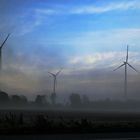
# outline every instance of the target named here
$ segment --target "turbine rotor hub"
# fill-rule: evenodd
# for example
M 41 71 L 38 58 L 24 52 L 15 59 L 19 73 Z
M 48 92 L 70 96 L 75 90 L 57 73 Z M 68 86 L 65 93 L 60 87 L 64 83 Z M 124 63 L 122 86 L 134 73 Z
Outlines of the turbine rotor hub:
M 128 63 L 124 61 L 124 64 L 126 64 Z

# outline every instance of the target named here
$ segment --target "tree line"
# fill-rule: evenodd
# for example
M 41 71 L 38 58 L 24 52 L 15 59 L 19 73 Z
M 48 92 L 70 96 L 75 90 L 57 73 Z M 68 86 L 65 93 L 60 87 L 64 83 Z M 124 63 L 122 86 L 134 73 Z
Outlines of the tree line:
M 36 95 L 35 99 L 33 101 L 29 101 L 26 96 L 22 95 L 16 95 L 18 94 L 13 95 L 9 95 L 9 94 L 3 91 L 0 91 L 0 108 L 5 107 L 14 107 L 18 108 L 23 107 L 37 107 L 35 108 L 40 107 L 44 108 L 51 107 L 67 107 L 65 106 L 74 107 L 79 107 L 83 104 L 89 104 L 90 101 L 89 100 L 88 96 L 84 95 L 82 99 L 80 95 L 81 94 L 74 93 L 70 94 L 68 98 L 68 102 L 66 103 L 57 103 L 53 104 L 55 103 L 51 100 L 52 99 L 50 95 L 50 100 L 51 101 L 49 101 L 47 96 L 45 95 Z
M 81 95 L 77 93 L 73 93 L 69 94 L 67 102 L 59 103 L 55 103 L 55 104 L 49 100 L 49 97 L 45 95 L 36 95 L 35 99 L 31 101 L 27 99 L 27 97 L 23 95 L 19 95 L 15 94 L 16 95 L 10 95 L 7 93 L 3 91 L 0 91 L 0 109 L 6 108 L 11 109 L 11 108 L 18 109 L 52 109 L 50 108 L 59 109 L 83 109 L 102 110 L 120 110 L 124 109 L 125 111 L 129 110 L 127 111 L 133 110 L 131 111 L 139 110 L 140 112 L 140 101 L 138 100 L 129 100 L 125 101 L 117 100 L 112 100 L 108 98 L 103 100 L 92 100 L 86 95 Z M 51 97 L 50 98 L 51 100 Z

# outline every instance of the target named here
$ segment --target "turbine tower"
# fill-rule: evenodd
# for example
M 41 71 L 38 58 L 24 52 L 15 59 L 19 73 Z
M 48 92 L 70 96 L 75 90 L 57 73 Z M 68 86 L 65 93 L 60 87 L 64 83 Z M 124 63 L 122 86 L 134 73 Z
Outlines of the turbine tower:
M 127 44 L 127 49 L 126 60 L 123 62 L 124 63 L 112 71 L 115 71 L 124 66 L 125 68 L 125 73 L 124 86 L 124 95 L 126 101 L 127 99 L 127 66 L 128 66 L 134 70 L 134 71 L 138 72 L 133 66 L 128 63 L 128 50 L 129 48 Z
M 2 49 L 4 45 L 8 39 L 10 35 L 9 33 L 3 42 L 0 46 L 0 71 L 2 68 Z
M 60 70 L 56 73 L 47 72 L 53 77 L 53 91 L 51 96 L 52 102 L 52 104 L 55 104 L 56 96 L 56 90 L 57 80 L 57 76 L 60 74 L 61 70 Z

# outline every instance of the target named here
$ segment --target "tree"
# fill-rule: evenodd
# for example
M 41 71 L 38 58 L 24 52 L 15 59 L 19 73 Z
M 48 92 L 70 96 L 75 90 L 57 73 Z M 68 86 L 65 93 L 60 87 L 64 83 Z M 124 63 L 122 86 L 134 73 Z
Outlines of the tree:
M 23 96 L 16 95 L 12 95 L 11 98 L 12 103 L 15 105 L 23 105 L 27 104 L 28 100 L 27 100 L 26 96 L 21 95 Z
M 81 99 L 80 95 L 76 93 L 73 93 L 69 96 L 70 104 L 72 107 L 77 107 L 81 106 Z
M 52 93 L 50 97 L 52 104 L 53 105 L 57 104 L 56 103 L 56 93 Z
M 82 101 L 83 105 L 89 105 L 90 103 L 89 97 L 87 95 L 83 95 L 82 97 Z
M 15 104 L 19 104 L 20 102 L 20 96 L 16 95 L 12 95 L 11 98 L 12 102 Z
M 39 105 L 43 105 L 46 104 L 47 100 L 46 102 L 46 96 L 44 95 L 37 95 L 35 99 L 35 104 Z
M 23 95 L 21 95 L 20 98 L 21 103 L 25 105 L 26 104 L 28 103 L 27 97 Z
M 6 92 L 0 91 L 0 104 L 4 104 L 9 102 L 10 101 L 9 98 L 8 94 Z

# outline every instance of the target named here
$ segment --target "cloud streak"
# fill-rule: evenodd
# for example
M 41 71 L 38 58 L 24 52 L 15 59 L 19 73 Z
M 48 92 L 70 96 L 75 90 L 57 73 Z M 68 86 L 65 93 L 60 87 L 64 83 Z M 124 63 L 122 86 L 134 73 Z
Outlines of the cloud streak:
M 140 28 L 123 28 L 121 29 L 113 29 L 100 31 L 89 31 L 81 32 L 70 37 L 61 38 L 57 38 L 55 41 L 55 43 L 59 45 L 70 46 L 77 48 L 77 53 L 80 49 L 81 54 L 82 49 L 85 53 L 94 52 L 111 51 L 123 49 L 127 44 L 131 46 L 130 49 L 139 48 L 140 40 L 139 41 L 140 32 Z M 53 44 L 53 41 L 52 42 Z
M 39 27 L 44 23 L 46 23 L 47 20 L 47 18 L 49 23 L 49 18 L 53 15 L 57 16 L 62 15 L 75 15 L 92 14 L 99 14 L 108 12 L 122 10 L 120 11 L 131 10 L 140 9 L 140 2 L 138 1 L 126 1 L 124 2 L 112 2 L 107 4 L 101 5 L 103 6 L 89 5 L 85 6 L 81 5 L 77 6 L 70 6 L 72 7 L 65 5 L 67 6 L 55 6 L 55 5 L 50 8 L 45 8 L 35 7 L 30 9 L 26 9 L 27 12 L 23 14 L 24 13 L 19 13 L 21 14 L 20 19 L 16 19 L 15 18 L 20 26 L 15 30 L 20 30 L 20 35 L 23 35 L 31 32 L 35 29 Z M 18 14 L 17 15 L 18 17 Z
M 140 7 L 140 2 L 138 1 L 130 1 L 126 2 L 122 2 L 110 3 L 108 5 L 100 6 L 93 6 L 95 5 L 91 6 L 93 5 L 78 7 L 80 8 L 74 8 L 73 11 L 72 9 L 70 13 L 77 14 L 98 14 L 108 12 L 110 11 L 123 10 L 139 9 Z
M 69 65 L 72 67 L 77 67 L 77 71 L 78 69 L 81 70 L 85 70 L 94 69 L 92 70 L 101 69 L 112 69 L 116 67 L 122 63 L 125 59 L 126 55 L 126 51 L 122 51 L 124 52 L 114 52 L 94 53 L 82 55 L 77 56 L 73 57 L 70 59 L 69 60 Z M 140 53 L 136 52 L 129 52 L 129 56 L 130 60 L 129 61 L 130 63 L 135 65 L 138 68 L 140 68 L 139 65 Z
M 111 2 L 107 4 L 105 4 L 102 6 L 98 6 L 91 4 L 92 5 L 78 6 L 68 7 L 66 4 L 66 7 L 62 6 L 61 7 L 60 5 L 58 10 L 55 6 L 55 9 L 51 8 L 53 9 L 46 8 L 48 9 L 43 8 L 45 9 L 36 9 L 36 12 L 39 14 L 47 15 L 51 15 L 68 14 L 99 14 L 112 11 L 123 10 L 123 11 L 128 10 L 140 9 L 140 2 L 135 0 L 133 1 L 127 1 L 115 2 Z

